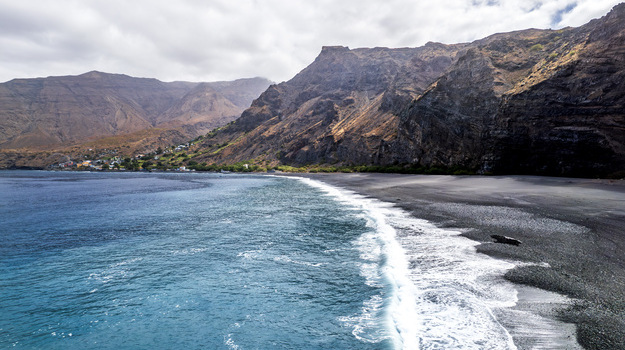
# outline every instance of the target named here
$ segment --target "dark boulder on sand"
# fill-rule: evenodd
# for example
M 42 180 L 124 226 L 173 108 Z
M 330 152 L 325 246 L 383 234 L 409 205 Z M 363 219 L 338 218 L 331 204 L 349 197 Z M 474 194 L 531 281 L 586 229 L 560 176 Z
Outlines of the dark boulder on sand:
M 491 235 L 491 236 L 495 241 L 493 242 L 498 243 L 513 245 L 517 246 L 521 244 L 521 241 L 514 238 L 500 235 Z

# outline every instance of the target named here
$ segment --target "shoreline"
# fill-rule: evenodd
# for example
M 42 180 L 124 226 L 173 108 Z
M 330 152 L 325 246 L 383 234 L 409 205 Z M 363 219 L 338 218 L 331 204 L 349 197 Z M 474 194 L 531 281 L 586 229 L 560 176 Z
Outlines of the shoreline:
M 578 343 L 585 349 L 625 349 L 625 231 L 625 181 L 541 177 L 531 176 L 454 176 L 357 173 L 353 174 L 297 174 L 397 205 L 418 218 L 425 219 L 441 227 L 464 230 L 463 236 L 481 243 L 476 247 L 478 252 L 506 260 L 525 262 L 506 273 L 505 278 L 519 286 L 519 302 L 516 308 L 530 308 L 538 314 L 562 325 L 574 323 L 574 327 L 559 327 L 562 334 L 553 336 L 564 341 L 575 334 Z M 514 237 L 523 243 L 518 246 L 493 243 L 492 234 Z M 533 347 L 526 338 L 517 334 L 514 342 L 520 349 Z M 570 298 L 572 304 L 556 299 L 550 291 Z

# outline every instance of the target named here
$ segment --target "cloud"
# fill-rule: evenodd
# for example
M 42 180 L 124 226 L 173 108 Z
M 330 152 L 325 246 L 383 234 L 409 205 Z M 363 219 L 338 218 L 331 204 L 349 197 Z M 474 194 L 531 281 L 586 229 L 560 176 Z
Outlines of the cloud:
M 226 80 L 254 76 L 263 76 L 276 81 L 287 80 L 313 61 L 323 45 L 345 45 L 353 48 L 382 46 L 393 47 L 419 46 L 429 41 L 451 43 L 472 41 L 494 33 L 529 28 L 556 28 L 581 25 L 608 12 L 619 0 L 453 0 L 428 1 L 418 0 L 346 0 L 342 1 L 320 0 L 177 0 L 110 0 L 106 1 L 40 0 L 0 0 L 0 81 L 39 76 L 78 74 L 92 70 L 156 78 L 166 81 L 179 80 L 202 81 Z

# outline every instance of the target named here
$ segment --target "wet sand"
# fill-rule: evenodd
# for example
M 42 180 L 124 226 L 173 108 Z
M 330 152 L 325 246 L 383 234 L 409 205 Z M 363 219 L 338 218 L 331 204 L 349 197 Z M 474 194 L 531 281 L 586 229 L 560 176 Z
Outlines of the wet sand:
M 560 335 L 549 335 L 562 343 L 561 348 L 568 348 L 567 339 L 576 336 L 579 343 L 586 349 L 625 349 L 625 181 L 516 176 L 502 177 L 401 175 L 397 174 L 309 174 L 305 176 L 398 205 L 417 217 L 431 221 L 440 226 L 461 229 L 466 237 L 481 242 L 477 251 L 499 258 L 525 262 L 507 273 L 505 278 L 520 285 L 518 309 L 527 309 L 558 322 Z M 543 348 L 532 335 L 515 332 L 513 322 L 508 327 L 519 349 Z M 518 246 L 495 243 L 490 236 L 495 234 L 512 237 L 523 242 Z M 569 297 L 570 302 L 544 291 L 555 292 Z

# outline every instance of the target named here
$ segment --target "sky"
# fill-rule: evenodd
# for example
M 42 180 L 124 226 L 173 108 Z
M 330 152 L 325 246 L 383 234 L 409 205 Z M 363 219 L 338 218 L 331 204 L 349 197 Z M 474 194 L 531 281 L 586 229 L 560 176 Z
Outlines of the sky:
M 579 26 L 604 15 L 621 0 L 327 0 L 30 0 L 0 0 L 0 83 L 13 79 L 82 74 L 94 70 L 169 81 L 216 81 L 261 76 L 276 82 L 287 81 L 312 62 L 325 44 L 353 47 L 419 47 L 430 41 L 450 44 L 476 40 L 495 33 L 531 28 L 556 29 L 568 26 Z

